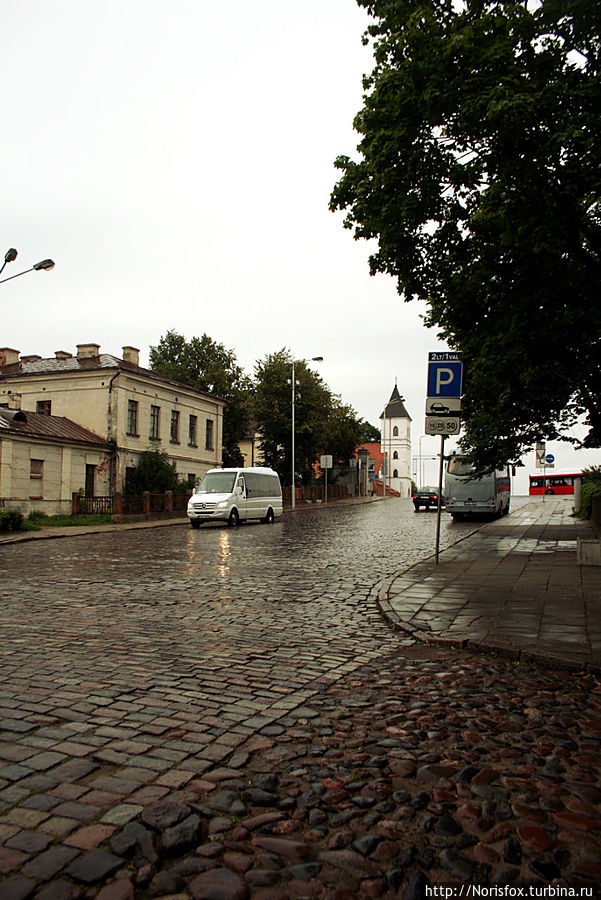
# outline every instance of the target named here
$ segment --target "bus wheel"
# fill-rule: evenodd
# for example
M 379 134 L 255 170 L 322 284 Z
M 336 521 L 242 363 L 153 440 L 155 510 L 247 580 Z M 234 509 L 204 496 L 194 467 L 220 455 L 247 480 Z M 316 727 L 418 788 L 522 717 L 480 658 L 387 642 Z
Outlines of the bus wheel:
M 545 494 L 548 495 L 554 495 L 554 491 L 552 488 L 548 488 L 545 490 Z
M 239 524 L 239 515 L 237 509 L 232 509 L 230 515 L 228 519 L 228 527 L 237 527 Z
M 263 520 L 264 524 L 273 524 L 275 517 L 274 512 L 272 508 L 269 508 Z

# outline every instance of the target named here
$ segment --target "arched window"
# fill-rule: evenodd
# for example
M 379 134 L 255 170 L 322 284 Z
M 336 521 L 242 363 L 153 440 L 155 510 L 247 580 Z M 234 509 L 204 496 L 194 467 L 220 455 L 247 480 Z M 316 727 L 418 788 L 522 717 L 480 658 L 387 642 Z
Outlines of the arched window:
M 394 451 L 393 455 L 393 459 L 397 459 L 399 458 L 398 453 L 397 451 Z
M 393 473 L 393 477 L 396 478 L 400 477 L 399 476 L 398 473 L 398 469 L 394 469 Z
M 393 436 L 396 437 L 399 435 L 399 431 L 398 426 L 394 426 L 393 431 Z

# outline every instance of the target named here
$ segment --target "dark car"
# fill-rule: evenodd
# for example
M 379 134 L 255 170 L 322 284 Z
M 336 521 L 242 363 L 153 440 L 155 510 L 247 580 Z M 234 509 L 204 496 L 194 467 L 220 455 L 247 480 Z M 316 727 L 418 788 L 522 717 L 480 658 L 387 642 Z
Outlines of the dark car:
M 412 496 L 413 503 L 416 513 L 423 506 L 426 510 L 430 508 L 430 506 L 437 507 L 438 505 L 438 487 L 427 486 L 418 489 Z M 444 502 L 444 498 L 441 498 L 441 506 Z

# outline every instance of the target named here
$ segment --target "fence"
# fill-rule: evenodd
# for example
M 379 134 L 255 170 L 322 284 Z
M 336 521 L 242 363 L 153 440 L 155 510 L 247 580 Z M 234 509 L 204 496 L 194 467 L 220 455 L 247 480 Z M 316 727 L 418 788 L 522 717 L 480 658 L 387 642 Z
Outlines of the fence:
M 296 504 L 304 504 L 324 501 L 324 488 L 320 485 L 310 485 L 306 486 L 296 487 Z M 333 485 L 328 485 L 328 501 L 340 500 L 350 496 L 347 486 L 344 484 L 335 484 Z M 282 497 L 284 505 L 291 506 L 291 487 L 282 487 Z
M 125 495 L 118 493 L 111 497 L 86 497 L 76 493 L 72 493 L 72 516 L 107 514 L 118 516 L 136 515 L 147 519 L 185 515 L 191 491 L 180 493 L 175 493 L 168 491 L 163 493 L 155 493 L 145 492 L 141 495 Z

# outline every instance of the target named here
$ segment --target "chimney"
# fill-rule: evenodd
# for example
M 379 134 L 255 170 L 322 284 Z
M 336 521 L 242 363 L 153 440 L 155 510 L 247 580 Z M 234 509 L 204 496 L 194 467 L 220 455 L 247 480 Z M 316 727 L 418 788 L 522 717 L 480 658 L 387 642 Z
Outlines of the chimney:
M 55 351 L 55 358 L 58 360 L 72 358 L 73 355 L 70 353 L 65 351 L 59 350 L 60 351 Z
M 20 351 L 9 348 L 0 348 L 0 366 L 9 365 L 14 364 L 19 362 Z
M 100 345 L 93 343 L 89 343 L 85 344 L 77 344 L 77 359 L 81 360 L 82 359 L 91 358 L 99 356 Z
M 123 360 L 133 364 L 139 367 L 139 349 L 131 346 L 125 346 L 122 348 L 123 354 Z
M 33 354 L 29 355 L 21 356 L 21 362 L 28 363 L 37 361 L 43 358 L 39 355 Z
M 13 410 L 20 410 L 21 408 L 22 395 L 19 393 L 10 393 L 8 396 L 8 409 Z

